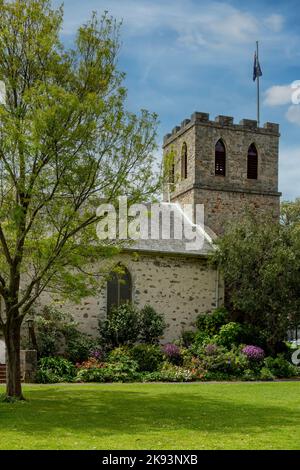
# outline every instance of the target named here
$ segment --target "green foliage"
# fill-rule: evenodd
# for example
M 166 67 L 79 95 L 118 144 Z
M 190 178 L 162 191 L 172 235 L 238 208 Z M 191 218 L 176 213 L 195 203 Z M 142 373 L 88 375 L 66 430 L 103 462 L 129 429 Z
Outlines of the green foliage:
M 139 379 L 139 375 L 137 372 L 138 365 L 136 361 L 129 359 L 131 358 L 125 359 L 124 356 L 122 362 L 111 362 L 104 364 L 104 366 L 100 368 L 96 368 L 80 369 L 77 373 L 75 381 L 78 382 L 130 382 L 135 381 Z
M 131 349 L 130 353 L 132 357 L 138 364 L 138 371 L 145 371 L 152 372 L 158 370 L 163 360 L 163 355 L 160 347 L 155 345 L 147 344 L 138 344 Z
M 74 363 L 85 361 L 89 358 L 92 350 L 98 346 L 97 341 L 91 338 L 87 335 L 82 333 L 77 330 L 75 330 L 72 335 L 67 335 L 66 340 L 66 348 L 65 353 L 67 358 Z
M 109 363 L 120 362 L 125 362 L 125 363 L 131 360 L 130 349 L 128 346 L 122 346 L 116 348 L 109 352 L 107 359 Z
M 137 341 L 139 334 L 139 317 L 138 312 L 132 304 L 124 304 L 116 308 L 113 308 L 110 312 L 107 319 L 99 322 L 99 331 L 102 344 L 106 347 L 112 348 L 126 344 L 133 344 Z
M 189 348 L 193 343 L 195 340 L 195 334 L 197 334 L 193 331 L 183 331 L 181 335 L 180 341 L 181 345 L 185 348 Z
M 198 331 L 195 335 L 194 341 L 190 348 L 192 352 L 196 355 L 197 355 L 200 349 L 201 352 L 202 346 L 206 345 L 204 344 L 209 344 L 211 340 L 211 338 L 207 333 L 202 331 Z
M 256 372 L 249 368 L 250 369 L 246 369 L 243 374 L 242 379 L 246 381 L 253 381 L 258 380 L 259 377 L 258 377 Z
M 68 382 L 73 380 L 76 374 L 76 369 L 74 365 L 66 359 L 59 357 L 46 357 L 40 359 L 38 365 L 38 370 L 36 376 L 36 381 L 39 383 L 49 383 L 64 382 Z
M 159 314 L 150 306 L 145 306 L 140 312 L 131 304 L 128 303 L 112 309 L 106 320 L 99 322 L 99 330 L 101 341 L 104 347 L 110 349 L 118 346 L 127 345 L 131 345 L 141 340 L 144 343 L 157 344 L 160 336 L 162 335 L 166 326 L 163 315 Z
M 78 325 L 73 319 L 71 315 L 52 305 L 47 305 L 41 310 L 32 312 L 34 320 L 34 330 L 38 353 L 39 357 L 55 356 L 63 354 L 66 358 L 75 363 L 84 361 L 88 359 L 92 349 L 97 347 L 97 342 L 78 330 Z
M 196 324 L 199 331 L 205 333 L 210 337 L 218 333 L 219 329 L 226 323 L 227 323 L 229 315 L 227 310 L 224 308 L 218 308 L 211 313 L 205 314 L 201 314 L 197 317 Z
M 262 367 L 261 371 L 260 369 L 260 374 L 259 376 L 260 380 L 265 381 L 273 381 L 275 377 L 274 376 L 272 372 L 266 367 Z
M 295 377 L 299 375 L 300 375 L 300 371 L 298 367 L 293 365 L 288 361 L 285 359 L 283 354 L 281 354 L 274 358 L 272 357 L 267 357 L 264 362 L 265 362 L 265 365 L 274 376 L 278 378 L 284 378 Z
M 257 216 L 250 216 L 241 221 L 216 242 L 218 247 L 214 255 L 214 261 L 221 270 L 225 278 L 228 295 L 228 304 L 242 322 L 249 325 L 254 325 L 262 331 L 269 349 L 272 354 L 276 353 L 278 343 L 284 340 L 289 326 L 299 324 L 300 300 L 299 292 L 300 274 L 300 235 L 299 224 L 295 221 L 291 223 L 277 224 L 272 220 L 258 220 Z M 293 221 L 300 217 L 300 211 L 297 216 L 293 213 Z
M 228 374 L 228 373 L 220 371 L 206 371 L 203 376 L 203 380 L 208 381 L 227 381 L 231 379 L 231 378 Z
M 139 336 L 140 339 L 143 343 L 154 344 L 158 343 L 159 339 L 163 334 L 166 327 L 166 322 L 165 324 L 164 316 L 158 313 L 150 306 L 146 305 L 140 312 L 139 317 L 139 327 L 140 331 Z
M 147 382 L 190 382 L 194 380 L 193 373 L 188 369 L 179 366 L 171 365 L 169 363 L 163 367 L 160 371 L 156 372 L 148 373 L 144 373 L 142 376 L 142 381 Z
M 59 354 L 66 345 L 66 338 L 71 335 L 76 331 L 76 324 L 70 315 L 50 304 L 45 306 L 40 310 L 36 311 L 32 311 L 32 316 L 34 320 L 34 327 L 39 357 L 54 356 Z
M 236 345 L 240 343 L 242 328 L 240 324 L 235 322 L 229 322 L 221 327 L 217 336 L 216 337 L 216 342 L 221 345 L 227 348 L 229 348 L 234 345 Z

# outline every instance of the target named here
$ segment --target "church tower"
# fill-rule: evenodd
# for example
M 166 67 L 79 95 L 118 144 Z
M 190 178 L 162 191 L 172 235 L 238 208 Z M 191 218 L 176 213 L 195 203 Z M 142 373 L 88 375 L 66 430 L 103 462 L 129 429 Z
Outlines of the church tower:
M 164 195 L 164 200 L 184 204 L 204 204 L 205 216 L 205 224 L 217 234 L 222 234 L 227 226 L 233 221 L 239 218 L 249 210 L 278 218 L 280 207 L 280 194 L 278 190 L 278 173 L 279 125 L 267 122 L 263 127 L 257 128 L 257 121 L 244 119 L 239 124 L 235 124 L 232 117 L 224 116 L 218 116 L 214 121 L 210 121 L 208 113 L 195 112 L 190 119 L 185 120 L 164 137 L 164 158 L 171 161 L 169 183 Z

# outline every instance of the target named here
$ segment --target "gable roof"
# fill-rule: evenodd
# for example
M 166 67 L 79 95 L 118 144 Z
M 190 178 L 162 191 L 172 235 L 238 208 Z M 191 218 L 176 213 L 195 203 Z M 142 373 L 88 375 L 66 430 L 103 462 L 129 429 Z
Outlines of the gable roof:
M 196 225 L 191 221 L 183 211 L 181 207 L 178 203 L 172 203 L 162 202 L 158 205 L 162 211 L 170 211 L 170 223 L 168 227 L 163 225 L 160 218 L 153 218 L 151 204 L 147 205 L 151 218 L 148 229 L 148 239 L 141 239 L 134 240 L 129 244 L 124 247 L 124 251 L 140 252 L 169 254 L 177 254 L 189 256 L 195 256 L 206 257 L 215 250 L 214 241 L 217 238 L 215 233 L 206 226 Z M 183 232 L 187 233 L 187 228 L 191 234 L 192 229 L 199 240 L 199 247 L 192 246 L 190 239 L 184 237 L 181 239 L 174 237 L 175 230 L 174 225 L 175 220 L 182 220 Z M 150 236 L 156 232 L 157 237 Z M 169 236 L 169 231 L 171 232 Z

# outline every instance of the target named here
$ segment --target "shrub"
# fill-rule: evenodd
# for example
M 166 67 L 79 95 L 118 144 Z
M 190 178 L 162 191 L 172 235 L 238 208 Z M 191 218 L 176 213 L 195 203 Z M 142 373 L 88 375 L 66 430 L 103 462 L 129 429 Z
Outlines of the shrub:
M 211 342 L 211 338 L 208 336 L 206 332 L 205 332 L 200 331 L 195 334 L 195 338 L 193 343 L 190 348 L 193 354 L 198 355 L 199 353 L 199 351 L 201 351 L 204 345 L 209 343 Z
M 65 347 L 67 341 L 67 337 L 77 331 L 77 325 L 74 321 L 71 315 L 51 305 L 44 306 L 39 312 L 34 310 L 31 312 L 34 319 L 34 332 L 36 345 L 34 345 L 37 349 L 39 357 L 55 356 L 62 352 Z M 29 345 L 23 345 L 25 348 Z
M 141 344 L 134 346 L 130 352 L 133 359 L 137 362 L 139 371 L 145 371 L 152 372 L 157 370 L 162 363 L 163 357 L 160 347 L 154 345 L 148 344 Z
M 241 332 L 241 326 L 239 323 L 233 322 L 229 322 L 221 327 L 217 336 L 217 343 L 227 348 L 229 348 L 234 345 L 236 345 L 239 343 Z
M 243 374 L 242 378 L 246 381 L 254 381 L 258 379 L 257 373 L 251 369 L 246 369 Z
M 151 344 L 158 344 L 159 338 L 163 335 L 166 325 L 163 315 L 157 313 L 151 306 L 147 305 L 139 312 L 139 333 L 140 331 L 139 337 L 141 342 Z
M 48 369 L 44 370 L 38 370 L 36 374 L 36 383 L 47 384 L 58 383 L 68 381 L 61 377 L 50 370 L 46 370 Z
M 217 334 L 222 326 L 228 322 L 228 318 L 229 316 L 228 311 L 224 308 L 219 308 L 212 313 L 205 314 L 205 315 L 201 314 L 197 317 L 196 324 L 199 331 L 206 333 L 206 335 L 210 337 Z
M 103 369 L 95 368 L 91 369 L 80 369 L 77 373 L 75 381 L 78 382 L 105 382 L 106 380 L 106 374 Z
M 263 367 L 260 372 L 260 380 L 266 381 L 270 381 L 274 380 L 274 376 L 270 370 L 266 367 Z
M 181 354 L 181 360 L 183 367 L 187 368 L 191 368 L 194 367 L 193 362 L 193 360 L 195 357 L 192 352 L 191 349 L 185 348 L 181 348 L 180 352 Z
M 265 355 L 264 350 L 258 346 L 248 345 L 244 347 L 243 346 L 242 352 L 248 359 L 250 361 L 256 362 L 260 362 L 264 359 Z
M 139 316 L 137 311 L 132 304 L 123 304 L 118 307 L 111 310 L 106 321 L 99 321 L 99 331 L 102 344 L 110 349 L 118 346 L 134 344 L 138 339 L 140 327 L 139 324 Z
M 238 377 L 242 376 L 245 370 L 250 368 L 249 366 L 249 362 L 246 356 L 241 353 L 238 348 L 232 348 L 226 355 L 226 357 L 228 361 L 228 373 L 233 376 Z M 252 367 L 251 369 L 256 369 Z
M 183 347 L 188 348 L 192 345 L 195 340 L 195 335 L 197 334 L 193 331 L 183 331 L 181 335 L 181 343 Z
M 104 367 L 104 363 L 100 362 L 95 358 L 90 358 L 90 359 L 81 363 L 77 363 L 76 366 L 79 369 L 99 369 Z
M 229 351 L 223 346 L 212 343 L 204 345 L 199 355 L 199 364 L 198 368 L 201 372 L 201 369 L 207 372 L 219 372 L 226 375 L 227 377 L 232 376 L 236 377 L 240 377 L 248 366 L 248 361 L 246 357 L 240 353 L 237 347 Z
M 138 365 L 135 360 L 129 360 L 126 362 L 118 362 L 108 363 L 104 364 L 102 368 L 80 369 L 77 373 L 76 382 L 127 382 L 139 380 L 140 377 L 137 371 Z
M 281 354 L 276 357 L 277 358 L 267 357 L 265 360 L 265 365 L 271 372 L 275 377 L 281 378 L 285 378 L 294 377 L 298 375 L 299 375 L 299 371 L 298 367 L 293 365 L 283 357 L 285 356 Z
M 76 368 L 72 363 L 65 359 L 61 357 L 46 357 L 39 360 L 37 374 L 36 379 L 38 383 L 50 383 L 66 381 L 72 381 L 76 374 Z
M 206 347 L 204 347 L 200 350 L 198 355 L 200 363 L 202 369 L 208 371 L 216 371 L 228 373 L 230 368 L 230 361 L 228 357 L 228 352 L 223 346 L 217 346 L 211 351 L 211 355 L 206 353 Z
M 230 380 L 231 378 L 228 374 L 228 373 L 217 371 L 206 371 L 203 376 L 203 379 L 207 381 L 219 381 Z
M 159 374 L 159 379 L 160 381 L 171 382 L 189 382 L 195 379 L 192 371 L 188 369 L 179 366 L 173 365 L 167 362 L 165 362 Z
M 43 307 L 40 312 L 32 312 L 34 320 L 34 333 L 36 342 L 36 346 L 39 357 L 54 357 L 59 355 L 63 355 L 68 359 L 74 363 L 83 361 L 88 359 L 91 350 L 97 346 L 96 342 L 87 335 L 78 330 L 78 324 L 75 322 L 70 314 L 56 308 L 52 305 Z M 23 347 L 29 347 L 23 343 Z
M 125 346 L 121 346 L 123 347 L 118 347 L 109 352 L 108 356 L 107 357 L 107 361 L 110 363 L 119 362 L 123 362 L 125 363 L 131 360 L 130 351 L 129 347 Z
M 163 352 L 167 360 L 171 363 L 175 365 L 180 365 L 181 361 L 181 354 L 180 349 L 177 345 L 170 343 L 168 343 L 163 346 Z
M 241 324 L 240 343 L 243 344 L 250 345 L 254 344 L 260 347 L 265 350 L 266 350 L 267 345 L 266 336 L 265 332 L 258 327 L 258 326 L 250 324 L 245 324 Z
M 70 334 L 66 335 L 66 344 L 65 355 L 71 362 L 75 363 L 85 361 L 90 357 L 92 352 L 97 348 L 97 342 L 91 338 L 87 335 L 76 330 Z

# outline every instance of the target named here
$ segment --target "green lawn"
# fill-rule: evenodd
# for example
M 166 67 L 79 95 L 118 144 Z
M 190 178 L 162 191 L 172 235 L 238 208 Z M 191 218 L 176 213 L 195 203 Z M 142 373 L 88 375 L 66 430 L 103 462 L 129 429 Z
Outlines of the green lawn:
M 24 387 L 28 402 L 10 404 L 0 403 L 0 449 L 201 449 L 300 449 L 300 382 L 286 382 L 284 383 L 235 383 L 151 384 L 64 385 L 33 385 Z M 0 386 L 0 393 L 4 390 Z

